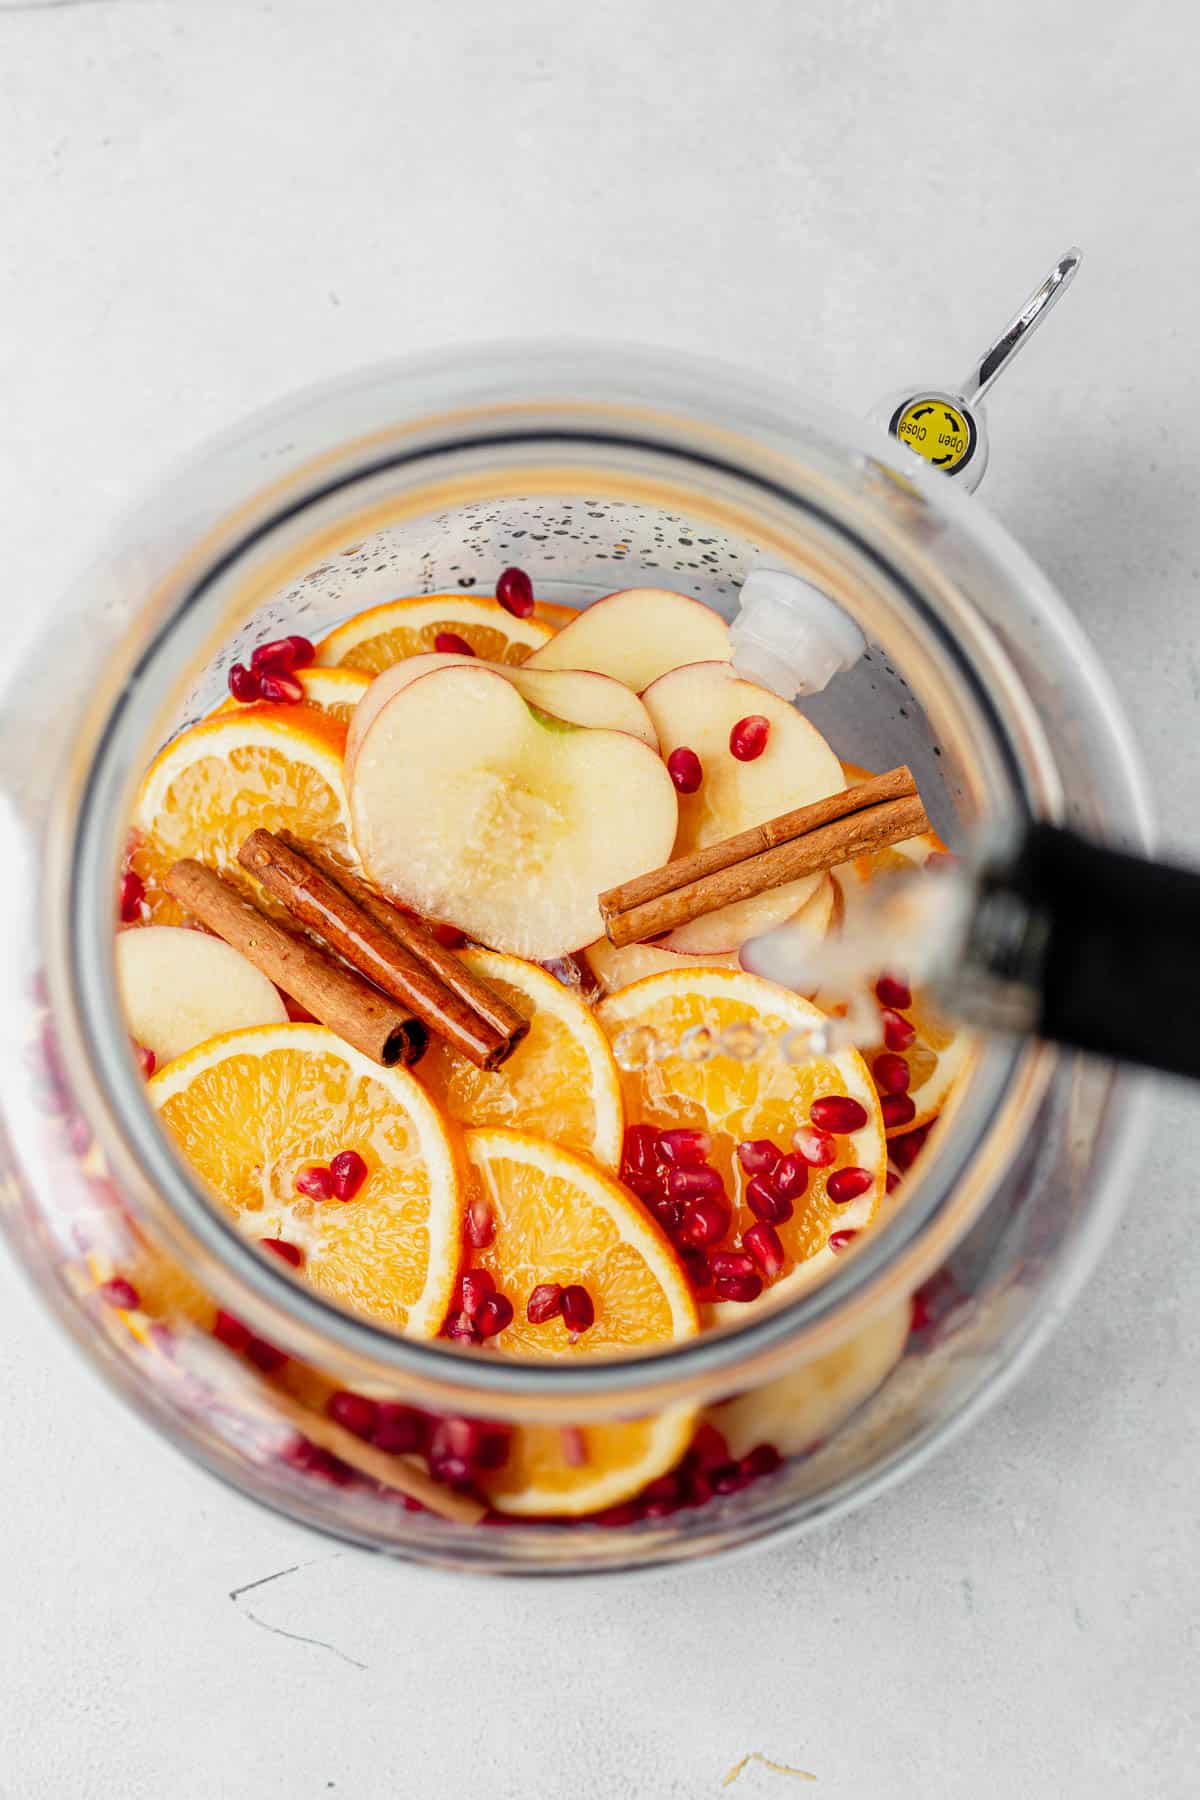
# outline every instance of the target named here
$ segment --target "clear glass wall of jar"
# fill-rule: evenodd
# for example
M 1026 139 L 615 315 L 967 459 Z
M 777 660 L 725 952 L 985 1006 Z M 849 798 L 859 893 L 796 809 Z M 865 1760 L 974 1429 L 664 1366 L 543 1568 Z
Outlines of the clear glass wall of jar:
M 119 1018 L 111 946 L 112 897 L 132 787 L 159 743 L 220 699 L 226 672 L 251 641 L 293 630 L 315 637 L 356 609 L 399 594 L 489 588 L 505 563 L 521 562 L 544 597 L 579 607 L 619 586 L 660 585 L 694 593 L 729 616 L 743 575 L 758 558 L 814 579 L 862 624 L 871 654 L 808 709 L 837 750 L 881 768 L 908 761 L 948 841 L 1031 809 L 1137 845 L 1147 830 L 1140 775 L 1123 719 L 1084 639 L 1039 572 L 985 514 L 868 427 L 842 426 L 708 366 L 626 354 L 503 351 L 378 371 L 303 397 L 213 445 L 134 517 L 48 628 L 53 642 L 8 682 L 0 731 L 6 944 L 0 1038 L 4 1218 L 18 1255 L 80 1347 L 153 1426 L 214 1473 L 302 1522 L 400 1556 L 482 1571 L 595 1571 L 687 1559 L 805 1525 L 879 1491 L 981 1408 L 1043 1337 L 1096 1257 L 1128 1174 L 1139 1114 L 1135 1084 L 1104 1067 L 1029 1044 L 981 1044 L 968 1082 L 898 1207 L 824 1284 L 782 1308 L 651 1357 L 535 1366 L 397 1337 L 336 1309 L 256 1253 L 215 1214 L 157 1131 Z M 783 1467 L 735 1493 L 609 1527 L 509 1519 L 478 1528 L 406 1508 L 394 1494 L 296 1454 L 295 1426 L 266 1375 L 203 1331 L 106 1304 L 102 1287 L 134 1258 L 149 1292 L 169 1289 L 172 1267 L 271 1345 L 333 1385 L 451 1415 L 573 1426 L 688 1407 L 781 1379 L 794 1440 Z M 817 1366 L 834 1398 L 805 1412 Z

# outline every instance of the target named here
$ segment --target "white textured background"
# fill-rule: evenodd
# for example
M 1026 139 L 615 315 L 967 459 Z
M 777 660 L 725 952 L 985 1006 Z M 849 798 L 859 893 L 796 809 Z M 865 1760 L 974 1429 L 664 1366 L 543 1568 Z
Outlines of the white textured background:
M 987 504 L 1033 550 L 1090 627 L 1140 729 L 1168 839 L 1200 855 L 1200 421 L 1200 137 L 1195 0 L 738 0 L 76 0 L 0 6 L 0 612 L 11 642 L 53 613 L 56 594 L 119 507 L 197 440 L 285 390 L 377 357 L 476 338 L 569 333 L 712 350 L 858 410 L 909 378 L 954 379 L 1060 249 L 1078 240 L 1087 260 L 1070 298 L 994 394 Z M 816 1788 L 752 1767 L 730 1792 L 744 1800 L 810 1792 L 834 1800 L 1184 1800 L 1200 1791 L 1197 1499 L 1200 1471 L 1197 1104 L 1174 1089 L 1119 1235 L 1087 1294 L 1031 1375 L 980 1426 L 886 1501 L 798 1545 L 636 1586 L 513 1588 L 426 1578 L 317 1541 L 223 1492 L 163 1448 L 77 1365 L 8 1265 L 0 1261 L 0 1795 L 6 1800 L 224 1800 L 701 1797 L 751 1748 L 815 1772 Z

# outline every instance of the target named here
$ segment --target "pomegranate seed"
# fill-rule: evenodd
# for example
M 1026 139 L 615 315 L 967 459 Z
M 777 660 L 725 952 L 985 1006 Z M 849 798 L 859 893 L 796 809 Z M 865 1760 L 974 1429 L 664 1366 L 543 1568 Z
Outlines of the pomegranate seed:
M 143 1077 L 147 1079 L 153 1075 L 156 1067 L 156 1057 L 153 1050 L 131 1039 L 133 1047 Z
M 910 1331 L 917 1333 L 926 1329 L 933 1321 L 933 1314 L 928 1302 L 928 1298 L 923 1291 L 919 1290 L 911 1296 L 910 1309 Z
M 530 616 L 534 609 L 534 589 L 529 575 L 518 567 L 512 566 L 505 569 L 497 580 L 495 592 L 498 602 L 513 616 L 521 618 Z
M 698 1427 L 688 1452 L 689 1459 L 699 1468 L 708 1471 L 729 1463 L 728 1445 L 722 1433 L 708 1421 L 704 1421 Z
M 378 1406 L 369 1398 L 344 1389 L 331 1394 L 326 1404 L 326 1411 L 333 1420 L 356 1436 L 366 1440 L 373 1439 L 378 1421 Z
M 259 676 L 242 663 L 235 663 L 229 670 L 227 681 L 229 690 L 233 698 L 241 703 L 249 703 L 261 699 L 261 686 Z
M 767 1177 L 756 1177 L 747 1184 L 745 1195 L 746 1203 L 758 1219 L 773 1224 L 785 1223 L 792 1215 L 794 1210 L 791 1200 L 777 1193 Z
M 674 1473 L 668 1473 L 647 1485 L 641 1494 L 643 1516 L 650 1518 L 666 1517 L 678 1509 L 682 1499 L 681 1486 L 678 1476 Z
M 354 1478 L 354 1472 L 337 1458 L 298 1435 L 290 1447 L 282 1453 L 282 1460 L 289 1466 L 304 1473 L 316 1475 L 338 1486 L 347 1486 Z
M 316 660 L 316 649 L 311 640 L 300 634 L 290 634 L 288 641 L 293 650 L 293 670 L 308 667 Z
M 899 1053 L 909 1049 L 915 1041 L 917 1034 L 915 1026 L 901 1015 L 890 1009 L 884 1009 L 882 1015 L 883 1037 L 886 1048 L 890 1051 Z
M 288 1355 L 264 1340 L 252 1335 L 245 1347 L 245 1353 L 248 1359 L 263 1372 L 272 1372 L 288 1361 Z
M 437 652 L 469 657 L 473 657 L 475 653 L 472 647 L 460 634 L 445 631 L 435 634 L 434 647 Z
M 906 1093 L 911 1079 L 911 1073 L 908 1063 L 902 1056 L 886 1051 L 874 1060 L 872 1071 L 877 1087 L 881 1094 L 898 1095 Z
M 486 1248 L 493 1240 L 495 1235 L 495 1220 L 487 1201 L 473 1200 L 467 1209 L 464 1222 L 464 1234 L 468 1243 L 475 1248 Z
M 740 1463 L 730 1463 L 723 1468 L 716 1470 L 711 1477 L 713 1490 L 717 1495 L 725 1495 L 736 1491 L 749 1484 L 741 1471 Z
M 859 1234 L 858 1229 L 844 1229 L 830 1234 L 828 1241 L 829 1248 L 836 1253 L 848 1246 Z
M 737 1145 L 736 1152 L 741 1167 L 749 1176 L 768 1175 L 774 1169 L 780 1160 L 782 1152 L 771 1140 L 761 1139 L 759 1140 L 744 1140 Z
M 276 1237 L 266 1237 L 259 1240 L 261 1245 L 269 1249 L 283 1261 L 293 1267 L 300 1268 L 304 1260 L 303 1252 L 300 1247 L 284 1239 Z
M 622 1154 L 622 1171 L 628 1170 L 640 1174 L 651 1173 L 656 1168 L 658 1135 L 652 1126 L 641 1124 L 628 1128 L 625 1133 Z
M 561 1311 L 562 1293 L 561 1285 L 557 1283 L 545 1283 L 537 1285 L 531 1292 L 526 1307 L 526 1316 L 530 1323 L 538 1324 L 546 1322 L 558 1316 Z
M 757 1299 L 763 1291 L 763 1282 L 759 1274 L 754 1273 L 750 1275 L 718 1277 L 715 1282 L 715 1291 L 718 1299 L 742 1303 L 748 1303 Z
M 236 1351 L 245 1351 L 252 1339 L 252 1335 L 247 1327 L 233 1315 L 223 1310 L 218 1310 L 212 1329 L 213 1335 L 228 1347 Z
M 867 1124 L 868 1115 L 861 1103 L 849 1096 L 841 1095 L 825 1095 L 814 1101 L 810 1109 L 810 1119 L 818 1129 L 838 1135 L 844 1135 L 857 1131 Z
M 681 1128 L 662 1132 L 657 1136 L 656 1149 L 660 1158 L 671 1164 L 693 1166 L 704 1164 L 712 1151 L 712 1140 L 710 1134 L 704 1130 Z
M 752 1256 L 766 1279 L 773 1280 L 781 1273 L 785 1261 L 783 1245 L 773 1225 L 766 1221 L 762 1221 L 743 1233 L 742 1242 L 745 1248 Z
M 678 1229 L 680 1238 L 687 1244 L 702 1249 L 719 1243 L 729 1230 L 732 1215 L 724 1203 L 711 1194 L 691 1201 L 686 1208 Z
M 737 1251 L 716 1252 L 710 1259 L 714 1277 L 718 1279 L 748 1276 L 755 1274 L 755 1264 L 753 1259 L 748 1253 Z
M 703 765 L 695 751 L 684 745 L 674 750 L 667 759 L 667 769 L 677 791 L 685 796 L 698 790 L 703 780 Z
M 495 1292 L 495 1282 L 490 1272 L 485 1269 L 474 1269 L 464 1272 L 460 1278 L 458 1308 L 470 1318 L 474 1318 L 483 1300 Z
M 770 731 L 769 719 L 762 715 L 748 715 L 734 724 L 729 736 L 729 748 L 735 759 L 745 762 L 757 759 L 766 748 Z
M 430 1458 L 453 1457 L 477 1468 L 497 1468 L 506 1459 L 508 1448 L 508 1433 L 506 1428 L 488 1421 L 456 1416 L 439 1418 L 434 1425 L 429 1444 Z
M 582 1431 L 577 1427 L 560 1427 L 560 1440 L 564 1462 L 571 1467 L 582 1467 L 587 1465 L 589 1461 L 587 1444 Z
M 684 1506 L 701 1506 L 711 1499 L 713 1491 L 712 1483 L 708 1474 L 701 1470 L 693 1470 L 687 1475 Z
M 889 1168 L 886 1173 L 885 1182 L 885 1189 L 888 1194 L 893 1193 L 900 1183 L 903 1177 L 899 1172 Z
M 442 1329 L 444 1335 L 452 1341 L 476 1343 L 480 1340 L 474 1323 L 465 1313 L 460 1311 L 452 1314 L 446 1321 Z
M 398 1402 L 379 1403 L 376 1409 L 377 1416 L 371 1441 L 380 1450 L 390 1454 L 404 1454 L 422 1449 L 425 1442 L 427 1427 L 426 1418 L 416 1409 Z
M 891 1129 L 910 1124 L 916 1115 L 916 1105 L 908 1094 L 887 1094 L 881 1097 L 881 1111 L 885 1127 Z
M 590 1523 L 607 1528 L 620 1528 L 636 1522 L 640 1516 L 639 1510 L 634 1502 L 624 1502 L 590 1515 Z
M 467 942 L 466 934 L 460 929 L 450 924 L 438 922 L 431 925 L 431 932 L 435 939 L 442 947 L 453 950 L 461 949 Z
M 623 1169 L 623 1178 L 632 1191 L 649 1204 L 665 1196 L 668 1171 L 663 1167 L 644 1173 Z
M 875 984 L 875 994 L 881 1006 L 893 1010 L 903 1011 L 912 1006 L 912 993 L 906 982 L 891 975 L 882 975 Z
M 136 1288 L 124 1277 L 115 1277 L 99 1285 L 98 1292 L 106 1303 L 123 1310 L 137 1310 L 140 1305 L 140 1297 Z
M 720 1172 L 706 1165 L 684 1165 L 671 1168 L 667 1178 L 667 1192 L 672 1199 L 685 1200 L 707 1196 L 723 1196 L 725 1191 Z
M 773 1444 L 764 1443 L 754 1447 L 738 1464 L 739 1470 L 742 1474 L 750 1479 L 759 1479 L 773 1472 L 781 1466 L 783 1459 L 779 1451 Z
M 686 1202 L 657 1199 L 648 1202 L 655 1217 L 669 1235 L 674 1236 L 679 1232 L 686 1214 L 687 1206 Z
M 329 1165 L 333 1191 L 337 1198 L 344 1201 L 351 1199 L 360 1189 L 368 1174 L 367 1163 L 357 1151 L 347 1150 L 336 1154 Z
M 699 1293 L 711 1288 L 713 1277 L 708 1258 L 703 1249 L 686 1245 L 680 1252 L 690 1283 Z
M 837 1148 L 834 1138 L 828 1132 L 811 1125 L 798 1127 L 793 1133 L 792 1142 L 796 1151 L 810 1167 L 827 1166 L 837 1158 Z
M 118 890 L 118 907 L 120 922 L 131 923 L 140 918 L 142 905 L 145 897 L 144 881 L 133 871 L 129 870 L 122 875 Z
M 872 1185 L 873 1177 L 869 1170 L 856 1166 L 848 1166 L 835 1171 L 827 1178 L 826 1191 L 829 1200 L 839 1205 L 848 1203 L 866 1193 Z
M 563 1289 L 561 1299 L 561 1312 L 568 1331 L 579 1334 L 590 1328 L 594 1322 L 595 1312 L 593 1300 L 585 1287 L 580 1284 L 570 1284 Z
M 899 1135 L 891 1139 L 888 1146 L 890 1158 L 902 1172 L 911 1168 L 927 1139 L 930 1127 L 925 1126 L 911 1132 Z
M 474 1480 L 474 1471 L 472 1465 L 463 1458 L 448 1455 L 442 1456 L 435 1456 L 431 1453 L 429 1460 L 430 1473 L 436 1481 L 457 1490 L 466 1490 L 472 1487 Z
M 798 1154 L 791 1154 L 781 1158 L 767 1179 L 775 1192 L 783 1198 L 790 1200 L 797 1198 L 805 1192 L 808 1182 L 808 1165 Z
M 332 1197 L 334 1189 L 333 1177 L 330 1168 L 322 1165 L 309 1165 L 300 1171 L 295 1180 L 295 1187 L 298 1192 L 314 1200 L 323 1201 Z
M 260 678 L 260 691 L 264 700 L 289 704 L 301 703 L 305 698 L 303 686 L 294 675 L 280 672 L 264 673 Z
M 481 1299 L 473 1315 L 472 1321 L 479 1335 L 485 1339 L 492 1337 L 504 1330 L 512 1322 L 514 1311 L 512 1303 L 504 1294 L 493 1292 Z
M 287 637 L 270 641 L 255 648 L 250 659 L 250 670 L 254 675 L 275 674 L 290 675 L 298 665 L 297 654 L 297 645 L 308 641 Z

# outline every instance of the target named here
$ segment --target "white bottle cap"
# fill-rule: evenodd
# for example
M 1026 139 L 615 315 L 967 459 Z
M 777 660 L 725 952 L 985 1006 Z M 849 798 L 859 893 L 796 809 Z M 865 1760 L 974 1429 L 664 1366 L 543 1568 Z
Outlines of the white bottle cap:
M 866 649 L 866 640 L 855 622 L 816 586 L 791 574 L 759 568 L 748 575 L 741 590 L 740 609 L 730 628 L 735 672 L 788 700 L 824 690 L 834 675 L 853 666 Z

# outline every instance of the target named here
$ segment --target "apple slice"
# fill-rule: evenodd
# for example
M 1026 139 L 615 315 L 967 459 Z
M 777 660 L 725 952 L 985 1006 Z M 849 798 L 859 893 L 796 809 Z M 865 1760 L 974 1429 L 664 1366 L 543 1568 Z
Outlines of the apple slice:
M 121 932 L 116 939 L 115 951 L 118 985 L 130 1032 L 136 1042 L 153 1052 L 159 1067 L 208 1038 L 234 1029 L 286 1022 L 288 1016 L 284 1002 L 274 985 L 240 952 L 218 938 L 185 927 L 148 925 Z
M 793 706 L 756 684 L 740 679 L 726 662 L 704 662 L 673 670 L 652 684 L 641 696 L 655 726 L 664 760 L 678 748 L 690 748 L 699 758 L 704 773 L 697 791 L 679 796 L 679 827 L 673 854 L 680 857 L 845 787 L 840 762 L 821 735 Z M 747 939 L 788 920 L 819 888 L 823 877 L 814 874 L 675 928 L 663 941 L 666 948 L 695 955 L 737 949 Z M 767 720 L 766 747 L 751 760 L 737 760 L 730 750 L 730 734 L 740 720 L 757 716 Z
M 727 623 L 707 605 L 676 592 L 654 588 L 634 588 L 613 593 L 593 603 L 530 655 L 523 667 L 532 670 L 569 669 L 594 671 L 614 678 L 639 693 L 664 674 L 687 664 L 731 661 L 732 653 Z
M 700 965 L 736 968 L 740 967 L 736 951 L 699 958 L 686 958 L 657 944 L 639 943 L 616 947 L 604 937 L 587 946 L 584 953 L 588 966 L 605 995 L 613 993 L 645 977 Z
M 628 733 L 579 727 L 551 717 L 528 704 L 506 677 L 475 662 L 436 669 L 403 686 L 378 707 L 358 743 L 348 784 L 355 841 L 366 875 L 395 898 L 428 916 L 452 923 L 483 944 L 539 962 L 563 956 L 600 936 L 599 892 L 667 859 L 675 835 L 678 812 L 674 786 L 660 758 L 646 743 Z
M 628 732 L 657 752 L 658 740 L 649 716 L 639 698 L 621 683 L 609 677 L 583 670 L 528 671 L 523 667 L 483 662 L 460 654 L 432 652 L 408 657 L 378 676 L 361 699 L 352 718 L 344 759 L 348 779 L 360 744 L 376 715 L 392 696 L 417 679 L 440 668 L 458 666 L 487 668 L 507 679 L 528 702 L 555 718 L 574 725 Z
M 673 950 L 660 943 L 637 943 L 617 948 L 605 937 L 586 947 L 584 954 L 589 968 L 606 995 L 647 976 L 701 965 L 734 968 L 744 967 L 739 950 L 696 955 Z M 789 923 L 792 927 L 810 932 L 820 940 L 835 926 L 840 890 L 832 876 L 826 875 L 813 895 L 808 899 Z

